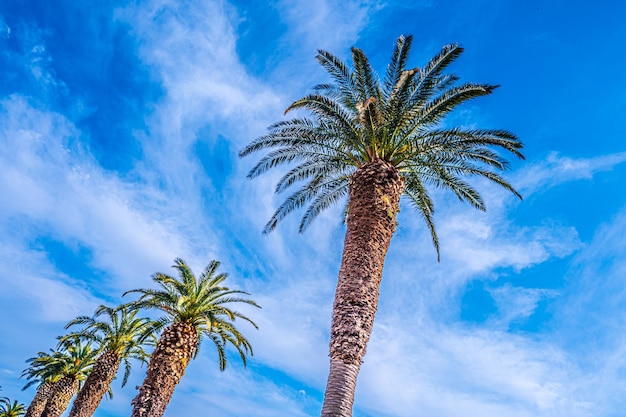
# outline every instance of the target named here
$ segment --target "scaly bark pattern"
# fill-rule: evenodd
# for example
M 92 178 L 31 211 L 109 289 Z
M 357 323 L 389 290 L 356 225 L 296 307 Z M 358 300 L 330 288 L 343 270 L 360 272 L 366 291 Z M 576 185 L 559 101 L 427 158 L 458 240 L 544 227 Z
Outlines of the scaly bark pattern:
M 183 376 L 189 362 L 193 357 L 198 345 L 198 334 L 194 327 L 186 323 L 178 322 L 169 326 L 164 330 L 150 359 L 147 375 L 144 382 L 139 388 L 139 392 L 132 402 L 133 408 L 132 417 L 162 417 L 176 386 Z
M 350 181 L 347 227 L 342 260 L 334 302 L 330 344 L 330 370 L 321 417 L 351 417 L 357 377 L 372 329 L 379 298 L 379 289 L 385 257 L 396 226 L 396 216 L 399 211 L 399 203 L 404 187 L 404 180 L 397 169 L 389 163 L 381 160 L 375 160 L 360 167 L 353 175 Z
M 41 417 L 60 417 L 66 410 L 72 398 L 78 389 L 79 383 L 75 376 L 65 376 L 57 382 L 47 402 Z
M 40 417 L 44 410 L 47 402 L 54 388 L 55 383 L 47 381 L 40 384 L 34 397 L 28 408 L 24 417 Z
M 118 371 L 120 364 L 120 360 L 119 355 L 112 351 L 105 351 L 98 359 L 80 391 L 75 399 L 70 412 L 69 417 L 91 417 L 94 413 L 110 386 Z

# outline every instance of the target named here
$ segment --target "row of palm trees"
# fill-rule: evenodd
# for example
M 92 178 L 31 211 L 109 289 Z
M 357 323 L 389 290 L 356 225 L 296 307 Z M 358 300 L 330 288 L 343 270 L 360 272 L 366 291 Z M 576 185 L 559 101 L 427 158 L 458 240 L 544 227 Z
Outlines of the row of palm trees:
M 311 118 L 301 117 L 272 124 L 267 134 L 256 139 L 239 153 L 242 157 L 261 151 L 268 151 L 248 174 L 251 179 L 281 165 L 289 164 L 290 170 L 279 180 L 275 190 L 279 193 L 305 183 L 280 205 L 265 227 L 265 232 L 271 232 L 289 213 L 306 206 L 300 226 L 302 232 L 324 210 L 336 202 L 348 200 L 345 212 L 346 233 L 333 310 L 330 337 L 330 369 L 321 413 L 322 417 L 351 417 L 356 381 L 371 333 L 377 308 L 384 261 L 396 228 L 401 199 L 405 199 L 415 207 L 425 222 L 439 258 L 439 242 L 434 221 L 434 205 L 429 188 L 450 189 L 460 200 L 485 211 L 485 203 L 476 188 L 464 178 L 477 176 L 492 182 L 521 197 L 499 173 L 508 167 L 508 162 L 497 151 L 504 151 L 522 159 L 522 144 L 514 134 L 504 130 L 448 126 L 445 118 L 466 101 L 491 94 L 497 86 L 471 83 L 457 84 L 459 77 L 445 71 L 464 51 L 458 44 L 447 45 L 423 67 L 407 68 L 412 36 L 399 36 L 383 78 L 379 79 L 362 50 L 352 47 L 352 66 L 328 52 L 319 50 L 317 58 L 333 81 L 317 85 L 312 93 L 292 103 L 285 111 L 304 110 L 311 113 Z M 133 402 L 133 417 L 161 416 L 189 361 L 196 355 L 200 338 L 209 337 L 217 348 L 221 370 L 226 364 L 225 345 L 235 346 L 244 362 L 253 349 L 231 322 L 237 317 L 256 325 L 248 318 L 225 307 L 226 303 L 241 302 L 256 306 L 251 300 L 236 297 L 239 292 L 221 289 L 213 293 L 209 282 L 220 288 L 223 279 L 213 276 L 217 265 L 211 262 L 198 281 L 181 259 L 174 265 L 181 277 L 180 281 L 159 273 L 154 276 L 160 290 L 137 290 L 140 299 L 128 305 L 131 310 L 142 308 L 158 309 L 165 314 L 157 323 L 162 333 L 150 358 L 146 378 Z M 99 385 L 87 389 L 88 379 L 82 389 L 89 398 L 89 410 L 94 409 L 109 386 L 106 382 L 122 358 L 115 348 L 99 347 L 93 372 Z M 62 378 L 55 381 L 36 376 L 41 391 L 60 390 Z M 33 368 L 58 359 L 53 352 L 48 359 L 45 355 L 33 359 Z M 27 413 L 28 417 L 52 416 L 52 404 L 45 404 L 43 414 Z M 124 309 L 114 309 L 118 319 L 123 320 Z M 77 334 L 63 340 L 93 338 Z M 54 395 L 42 394 L 48 403 Z M 101 329 L 92 331 L 106 339 Z M 89 327 L 90 321 L 79 322 Z
M 25 413 L 25 417 L 59 417 L 66 411 L 73 396 L 77 394 L 69 413 L 70 417 L 91 417 L 106 394 L 112 395 L 111 384 L 123 363 L 125 370 L 121 386 L 126 385 L 131 369 L 131 358 L 148 364 L 147 374 L 133 402 L 133 417 L 161 417 L 190 361 L 197 356 L 200 342 L 205 338 L 211 340 L 216 348 L 220 371 L 226 368 L 228 346 L 235 348 L 245 365 L 247 356 L 253 354 L 251 345 L 235 326 L 235 319 L 244 320 L 256 328 L 256 324 L 244 314 L 232 309 L 231 305 L 238 303 L 259 307 L 254 301 L 244 297 L 247 293 L 224 286 L 228 274 L 216 272 L 220 262 L 212 261 L 197 278 L 182 259 L 176 259 L 173 266 L 178 272 L 178 278 L 159 272 L 152 277 L 158 288 L 131 290 L 124 294 L 138 293 L 138 299 L 115 308 L 100 305 L 93 316 L 79 316 L 65 326 L 71 332 L 59 338 L 57 347 L 27 360 L 28 366 L 21 375 L 29 381 L 24 388 L 37 385 L 37 392 Z M 139 317 L 138 312 L 152 309 L 163 313 L 158 319 Z M 8 417 L 22 415 L 23 407 L 15 411 L 16 406 Z

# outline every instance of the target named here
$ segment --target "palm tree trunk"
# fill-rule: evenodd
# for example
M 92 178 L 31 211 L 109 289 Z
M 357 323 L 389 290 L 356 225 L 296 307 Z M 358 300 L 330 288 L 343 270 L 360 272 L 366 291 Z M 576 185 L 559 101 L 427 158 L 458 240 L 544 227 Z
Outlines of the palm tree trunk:
M 45 381 L 39 385 L 35 396 L 29 406 L 24 417 L 40 417 L 44 410 L 47 402 L 50 396 L 54 389 L 55 383 L 49 381 Z
M 94 413 L 111 384 L 117 373 L 120 363 L 119 355 L 111 351 L 105 351 L 98 359 L 80 391 L 75 399 L 69 415 L 69 417 L 91 417 Z
M 66 410 L 72 398 L 78 389 L 79 381 L 73 376 L 66 376 L 57 382 L 57 383 L 47 402 L 41 417 L 60 417 Z
M 176 386 L 180 381 L 186 369 L 188 363 L 193 357 L 198 345 L 198 334 L 194 327 L 186 323 L 179 322 L 171 325 L 165 329 L 158 342 L 155 350 L 151 356 L 146 377 L 143 383 L 139 388 L 139 392 L 132 402 L 133 408 L 132 417 L 161 417 L 170 400 Z
M 351 417 L 357 377 L 372 329 L 374 318 L 378 305 L 379 289 L 385 257 L 396 226 L 396 216 L 399 210 L 399 203 L 404 185 L 404 180 L 397 169 L 390 164 L 381 160 L 377 160 L 361 166 L 350 179 L 347 227 L 342 260 L 334 302 L 330 342 L 330 369 L 321 416 L 326 417 Z

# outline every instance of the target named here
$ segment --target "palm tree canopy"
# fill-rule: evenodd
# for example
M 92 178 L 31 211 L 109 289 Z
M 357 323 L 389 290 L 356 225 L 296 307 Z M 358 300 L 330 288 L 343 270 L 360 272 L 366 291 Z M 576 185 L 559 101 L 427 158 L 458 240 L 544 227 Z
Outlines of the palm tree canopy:
M 59 370 L 59 364 L 57 358 L 53 355 L 55 351 L 51 350 L 51 353 L 42 352 L 38 352 L 37 356 L 26 360 L 29 365 L 22 373 L 21 378 L 25 378 L 29 381 L 22 389 L 24 390 L 35 384 L 40 384 L 47 381 L 52 382 L 58 381 L 62 376 Z
M 12 403 L 7 397 L 2 397 L 0 400 L 0 417 L 19 417 L 24 414 L 26 410 L 24 404 L 20 403 L 15 399 Z
M 247 177 L 253 178 L 279 165 L 287 164 L 294 165 L 278 182 L 275 191 L 279 194 L 299 182 L 306 183 L 286 199 L 265 226 L 264 233 L 272 231 L 283 218 L 296 209 L 307 206 L 299 227 L 301 233 L 320 212 L 347 195 L 350 176 L 360 167 L 380 159 L 394 166 L 404 178 L 404 194 L 420 212 L 429 227 L 435 247 L 439 251 L 438 241 L 432 217 L 435 208 L 426 187 L 449 188 L 462 200 L 483 211 L 486 207 L 478 192 L 461 177 L 478 175 L 498 184 L 522 198 L 497 172 L 506 169 L 508 164 L 493 148 L 501 148 L 522 159 L 521 142 L 510 132 L 495 129 L 447 128 L 444 123 L 446 116 L 461 104 L 469 100 L 490 94 L 497 86 L 471 83 L 457 84 L 458 76 L 444 72 L 463 50 L 458 44 L 446 45 L 426 66 L 406 69 L 412 37 L 399 36 L 382 82 L 372 68 L 366 56 L 360 49 L 352 48 L 352 68 L 327 51 L 319 50 L 316 58 L 329 74 L 333 83 L 316 85 L 314 92 L 292 103 L 286 110 L 305 109 L 312 114 L 312 118 L 296 118 L 271 125 L 267 134 L 256 139 L 240 152 L 241 157 L 262 150 L 270 150 L 251 170 Z
M 137 317 L 138 310 L 131 310 L 126 304 L 117 308 L 113 308 L 101 305 L 96 311 L 93 317 L 85 316 L 80 316 L 69 322 L 64 328 L 68 329 L 77 325 L 83 327 L 61 338 L 61 342 L 74 339 L 86 340 L 93 343 L 99 347 L 99 352 L 108 351 L 115 353 L 125 363 L 125 371 L 122 386 L 126 384 L 131 369 L 129 358 L 139 359 L 142 363 L 147 361 L 149 354 L 144 350 L 144 346 L 156 346 L 155 334 L 158 324 L 147 318 Z
M 220 357 L 220 369 L 226 367 L 225 346 L 230 343 L 237 349 L 245 365 L 246 361 L 245 354 L 252 354 L 252 347 L 234 325 L 233 321 L 237 318 L 243 319 L 258 328 L 254 322 L 243 314 L 226 306 L 232 303 L 243 303 L 260 308 L 258 304 L 239 295 L 250 295 L 243 291 L 230 289 L 222 284 L 228 276 L 226 273 L 215 274 L 220 264 L 214 260 L 207 266 L 199 277 L 195 276 L 183 259 L 177 258 L 173 267 L 180 273 L 178 278 L 161 273 L 153 274 L 153 280 L 159 285 L 160 289 L 139 289 L 128 291 L 124 295 L 135 292 L 141 294 L 138 300 L 130 304 L 132 308 L 143 308 L 159 310 L 166 314 L 159 320 L 160 327 L 164 327 L 170 324 L 182 322 L 191 325 L 197 330 L 200 342 L 204 335 L 214 342 Z
M 38 352 L 36 357 L 30 358 L 26 361 L 29 365 L 22 373 L 21 377 L 24 377 L 29 380 L 23 389 L 26 389 L 34 384 L 39 384 L 46 381 L 55 382 L 66 376 L 70 376 L 80 381 L 85 380 L 98 354 L 98 350 L 94 349 L 90 343 L 83 344 L 79 339 L 74 338 L 66 340 L 60 344 L 59 349 L 55 350 L 50 349 L 50 353 L 42 352 Z

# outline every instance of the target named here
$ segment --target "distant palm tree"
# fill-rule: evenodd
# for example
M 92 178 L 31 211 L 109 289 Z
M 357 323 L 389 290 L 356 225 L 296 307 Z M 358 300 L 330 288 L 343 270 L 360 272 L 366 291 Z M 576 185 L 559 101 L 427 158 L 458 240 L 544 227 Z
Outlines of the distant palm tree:
M 32 380 L 25 388 L 37 382 L 42 382 L 33 402 L 27 411 L 27 416 L 40 417 L 60 417 L 66 409 L 74 395 L 78 391 L 81 381 L 85 380 L 97 356 L 97 351 L 88 344 L 83 344 L 78 340 L 71 341 L 66 340 L 58 350 L 51 350 L 51 353 L 39 352 L 37 357 L 27 360 L 31 365 L 21 374 Z M 40 398 L 37 398 L 42 387 L 45 383 L 49 383 L 41 397 L 48 396 L 42 411 Z
M 90 341 L 99 347 L 99 355 L 92 369 L 73 403 L 69 417 L 88 417 L 92 416 L 106 393 L 110 390 L 111 384 L 116 375 L 121 363 L 125 363 L 125 371 L 122 386 L 126 384 L 131 368 L 129 359 L 134 358 L 146 363 L 149 356 L 144 350 L 144 346 L 154 346 L 156 342 L 155 331 L 155 323 L 148 319 L 136 317 L 137 311 L 132 311 L 126 306 L 122 306 L 117 309 L 101 306 L 96 311 L 94 317 L 82 316 L 71 321 L 65 328 L 80 325 L 84 327 L 63 337 L 62 340 L 80 339 Z
M 31 358 L 26 361 L 29 365 L 22 373 L 21 377 L 30 380 L 22 389 L 23 391 L 33 385 L 38 385 L 37 391 L 26 412 L 25 417 L 40 417 L 51 394 L 54 389 L 56 383 L 62 377 L 58 372 L 58 364 L 56 360 L 51 354 L 43 352 L 39 352 L 37 357 Z
M 12 403 L 7 397 L 2 397 L 0 400 L 0 417 L 20 417 L 25 413 L 25 409 L 24 404 L 19 403 L 15 399 Z
M 78 339 L 72 340 L 67 340 L 62 341 L 61 349 L 54 353 L 59 362 L 59 372 L 62 377 L 55 385 L 54 389 L 47 402 L 42 417 L 60 417 L 68 406 L 72 398 L 78 391 L 82 383 L 88 376 L 99 353 L 90 343 L 84 344 Z
M 205 336 L 213 342 L 217 350 L 220 370 L 224 370 L 226 366 L 226 347 L 229 343 L 236 348 L 244 364 L 246 363 L 246 354 L 252 355 L 252 347 L 234 325 L 233 321 L 237 318 L 243 319 L 257 328 L 256 324 L 246 316 L 225 306 L 232 303 L 243 303 L 259 307 L 255 302 L 237 295 L 248 293 L 222 286 L 228 274 L 222 273 L 215 275 L 220 262 L 212 261 L 197 279 L 183 259 L 176 259 L 173 267 L 178 270 L 180 278 L 176 278 L 160 273 L 154 274 L 153 279 L 161 289 L 135 289 L 124 294 L 136 292 L 142 294 L 138 300 L 130 304 L 134 308 L 156 309 L 166 314 L 160 320 L 161 327 L 165 327 L 151 356 L 145 380 L 139 388 L 139 392 L 133 401 L 132 417 L 162 417 L 176 386 L 180 381 L 190 360 L 196 356 L 201 339 Z
M 439 243 L 433 219 L 434 206 L 427 187 L 450 189 L 462 200 L 481 210 L 486 209 L 483 200 L 474 187 L 462 178 L 468 176 L 483 177 L 520 196 L 496 171 L 505 169 L 508 163 L 491 148 L 500 148 L 522 158 L 520 141 L 508 131 L 446 126 L 443 122 L 448 114 L 463 102 L 492 93 L 494 86 L 469 83 L 456 86 L 457 76 L 443 72 L 464 50 L 457 45 L 446 45 L 425 67 L 406 69 L 412 36 L 397 38 L 391 61 L 381 83 L 361 49 L 352 48 L 352 68 L 331 53 L 320 50 L 316 58 L 330 75 L 334 83 L 318 85 L 313 93 L 294 102 L 286 110 L 302 109 L 311 111 L 313 118 L 297 118 L 272 124 L 267 134 L 258 138 L 240 152 L 241 157 L 263 150 L 270 150 L 252 169 L 248 176 L 253 178 L 279 165 L 288 164 L 293 166 L 278 182 L 275 191 L 279 193 L 302 181 L 306 183 L 282 203 L 266 225 L 263 232 L 271 232 L 285 216 L 297 209 L 308 206 L 300 223 L 300 232 L 322 211 L 347 196 L 347 228 L 333 311 L 330 340 L 330 371 L 321 416 L 351 416 L 357 377 L 371 332 L 377 307 L 384 260 L 396 227 L 396 216 L 400 209 L 400 198 L 404 195 L 418 211 L 426 222 L 439 258 Z

